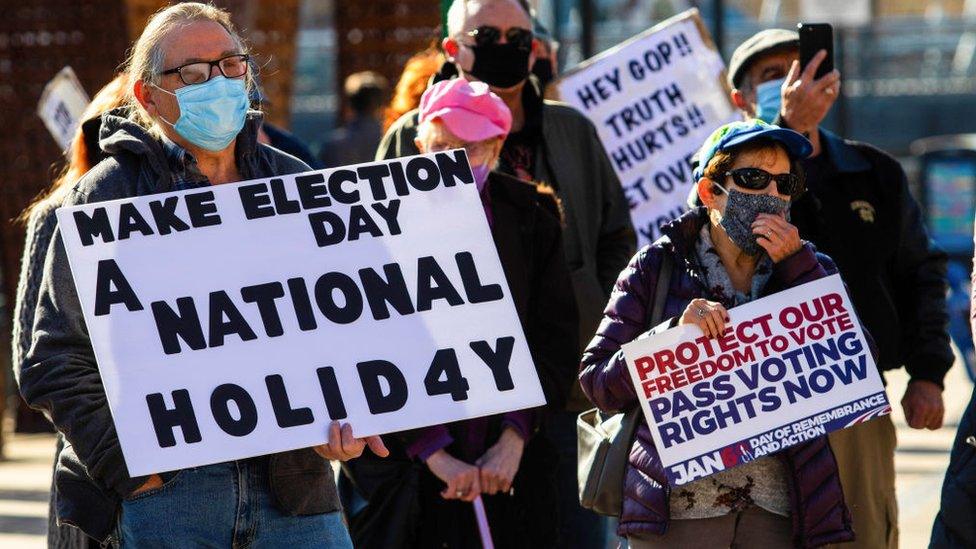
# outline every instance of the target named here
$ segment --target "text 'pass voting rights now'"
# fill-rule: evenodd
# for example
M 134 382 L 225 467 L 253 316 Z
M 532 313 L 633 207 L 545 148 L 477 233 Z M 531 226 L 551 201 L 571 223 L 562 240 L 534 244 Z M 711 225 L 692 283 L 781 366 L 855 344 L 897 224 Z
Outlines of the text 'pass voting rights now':
M 544 398 L 464 151 L 458 150 L 361 165 L 58 209 L 58 220 L 113 417 L 130 475 L 141 475 L 323 444 L 332 419 L 350 423 L 357 437 L 387 433 L 543 405 Z

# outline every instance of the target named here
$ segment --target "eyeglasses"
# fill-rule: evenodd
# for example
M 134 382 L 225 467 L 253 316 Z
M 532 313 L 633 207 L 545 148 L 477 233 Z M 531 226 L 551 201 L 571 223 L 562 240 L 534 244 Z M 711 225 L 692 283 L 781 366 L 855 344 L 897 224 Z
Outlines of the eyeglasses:
M 212 68 L 217 66 L 221 74 L 226 78 L 240 78 L 247 74 L 250 56 L 246 54 L 233 54 L 214 61 L 206 61 L 189 63 L 158 73 L 161 75 L 178 74 L 182 82 L 186 85 L 200 84 L 206 82 L 211 78 Z
M 797 174 L 791 173 L 780 174 L 774 175 L 762 169 L 761 168 L 741 168 L 729 171 L 724 175 L 732 177 L 734 183 L 743 188 L 757 191 L 766 189 L 769 185 L 771 180 L 775 180 L 777 192 L 782 195 L 791 196 L 795 196 L 799 194 L 803 191 L 803 185 L 800 178 Z
M 502 36 L 501 30 L 497 27 L 484 25 L 468 32 L 467 35 L 475 39 L 475 46 L 487 46 L 497 44 Z M 521 49 L 527 50 L 531 49 L 532 43 L 534 36 L 531 30 L 515 27 L 511 27 L 504 33 L 507 43 L 512 44 Z

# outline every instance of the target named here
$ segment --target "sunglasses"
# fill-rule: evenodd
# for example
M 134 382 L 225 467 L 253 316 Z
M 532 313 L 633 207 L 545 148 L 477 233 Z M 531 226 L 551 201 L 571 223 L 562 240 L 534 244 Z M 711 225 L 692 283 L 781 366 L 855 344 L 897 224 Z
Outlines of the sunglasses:
M 472 37 L 475 41 L 475 46 L 490 46 L 498 43 L 501 38 L 502 34 L 501 30 L 497 27 L 484 25 L 468 32 L 467 35 Z M 511 27 L 504 34 L 507 42 L 521 49 L 527 50 L 531 49 L 532 43 L 534 36 L 531 30 L 515 27 Z
M 771 180 L 775 180 L 777 192 L 782 195 L 795 196 L 801 193 L 804 189 L 800 178 L 797 174 L 789 173 L 773 175 L 766 171 L 758 168 L 740 168 L 728 172 L 724 175 L 732 177 L 733 182 L 740 187 L 751 190 L 759 191 L 764 190 L 769 186 Z

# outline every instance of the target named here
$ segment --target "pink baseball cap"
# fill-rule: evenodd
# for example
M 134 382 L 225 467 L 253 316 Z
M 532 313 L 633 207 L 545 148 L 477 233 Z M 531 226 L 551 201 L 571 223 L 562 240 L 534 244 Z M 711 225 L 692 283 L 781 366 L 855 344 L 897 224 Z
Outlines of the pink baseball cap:
M 467 142 L 476 142 L 495 137 L 504 137 L 510 132 L 512 121 L 511 112 L 500 97 L 490 91 L 488 85 L 482 82 L 469 82 L 461 77 L 450 80 L 438 82 L 426 90 L 421 98 L 419 110 L 419 123 L 440 119 L 454 135 Z

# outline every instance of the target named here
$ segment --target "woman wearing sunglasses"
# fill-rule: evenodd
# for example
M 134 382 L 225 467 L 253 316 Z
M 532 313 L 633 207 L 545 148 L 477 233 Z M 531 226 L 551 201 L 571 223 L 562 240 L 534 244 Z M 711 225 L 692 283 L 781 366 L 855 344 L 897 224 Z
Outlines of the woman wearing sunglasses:
M 698 194 L 703 204 L 662 228 L 663 238 L 639 251 L 619 277 L 598 332 L 584 354 L 580 379 L 586 395 L 604 412 L 619 412 L 637 405 L 637 399 L 620 347 L 651 330 L 657 331 L 681 324 L 695 324 L 710 338 L 722 334 L 728 322 L 727 309 L 837 272 L 833 262 L 800 238 L 788 215 L 791 200 L 804 190 L 797 160 L 811 154 L 811 144 L 801 134 L 757 121 L 727 123 L 713 133 L 699 152 L 699 165 L 695 170 Z M 641 422 L 630 454 L 618 533 L 628 538 L 631 548 L 810 547 L 851 540 L 850 515 L 844 503 L 836 463 L 825 436 L 678 487 L 669 487 L 648 427 Z M 663 325 L 651 327 L 649 319 L 659 284 L 667 284 Z M 658 279 L 664 262 L 671 264 L 669 280 Z

